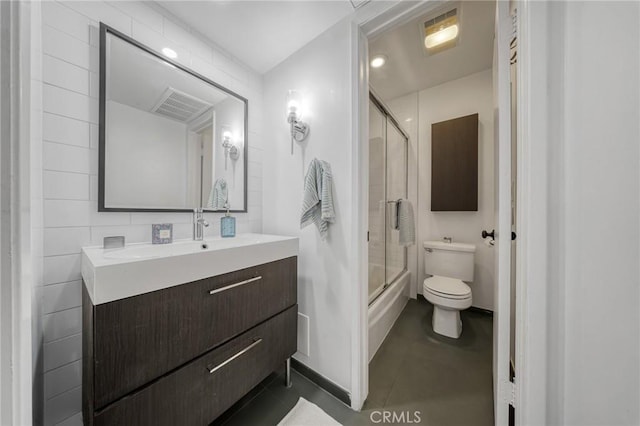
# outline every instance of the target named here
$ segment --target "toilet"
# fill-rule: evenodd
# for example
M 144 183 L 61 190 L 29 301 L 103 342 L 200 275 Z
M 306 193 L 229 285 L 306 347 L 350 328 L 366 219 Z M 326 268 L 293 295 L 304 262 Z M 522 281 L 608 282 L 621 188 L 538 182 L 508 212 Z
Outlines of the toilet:
M 425 279 L 423 285 L 423 296 L 434 305 L 432 324 L 436 333 L 452 338 L 459 338 L 462 331 L 462 323 L 460 317 L 460 311 L 469 308 L 472 303 L 472 293 L 468 283 L 473 281 L 474 271 L 475 246 L 471 244 L 437 241 L 427 241 L 423 242 L 424 250 L 424 263 L 425 273 L 432 276 Z

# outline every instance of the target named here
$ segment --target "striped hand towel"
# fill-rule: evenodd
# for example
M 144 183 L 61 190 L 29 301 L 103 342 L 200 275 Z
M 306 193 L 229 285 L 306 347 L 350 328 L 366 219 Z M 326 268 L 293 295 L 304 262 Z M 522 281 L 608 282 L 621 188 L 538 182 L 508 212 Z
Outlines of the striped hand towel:
M 333 202 L 332 185 L 333 187 L 331 168 L 327 162 L 315 159 L 310 164 L 305 177 L 302 211 L 300 225 L 301 223 L 301 229 L 312 223 L 315 223 L 323 240 L 328 236 L 328 225 L 335 222 L 335 216 Z
M 208 202 L 206 207 L 216 210 L 226 209 L 226 204 L 228 200 L 228 186 L 224 178 L 218 178 L 215 182 L 212 188 Z
M 405 199 L 398 200 L 398 207 L 397 212 L 398 218 L 399 242 L 400 245 L 405 247 L 415 244 L 415 224 L 413 208 L 411 202 Z

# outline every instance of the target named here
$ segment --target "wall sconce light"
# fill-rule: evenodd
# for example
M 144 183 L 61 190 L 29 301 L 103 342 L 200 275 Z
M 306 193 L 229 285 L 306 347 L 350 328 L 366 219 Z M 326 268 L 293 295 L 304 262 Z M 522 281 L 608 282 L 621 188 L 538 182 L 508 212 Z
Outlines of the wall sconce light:
M 233 143 L 232 139 L 233 135 L 230 131 L 223 131 L 223 140 L 222 145 L 225 150 L 225 171 L 227 167 L 227 158 L 230 158 L 235 161 L 239 158 L 239 150 L 237 146 Z
M 307 138 L 309 131 L 309 125 L 303 122 L 302 119 L 301 103 L 300 94 L 294 90 L 289 90 L 287 94 L 287 113 L 288 115 L 287 120 L 290 124 L 291 138 L 291 152 L 293 155 L 293 141 L 301 142 Z

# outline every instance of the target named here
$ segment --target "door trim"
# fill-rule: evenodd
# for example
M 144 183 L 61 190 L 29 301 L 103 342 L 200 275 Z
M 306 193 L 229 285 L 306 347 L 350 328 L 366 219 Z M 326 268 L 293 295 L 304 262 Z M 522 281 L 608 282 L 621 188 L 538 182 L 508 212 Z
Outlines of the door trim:
M 539 29 L 545 26 L 547 5 L 538 3 L 532 8 L 532 0 L 523 0 L 518 3 L 519 52 L 517 111 L 518 117 L 518 142 L 521 148 L 518 152 L 518 217 L 519 231 L 517 240 L 518 268 L 516 283 L 516 360 L 518 367 L 518 387 L 515 394 L 516 424 L 543 424 L 546 415 L 545 394 L 544 360 L 546 355 L 546 322 L 544 318 L 544 290 L 527 289 L 525 282 L 539 282 L 545 278 L 538 275 L 546 265 L 544 246 L 547 227 L 544 220 L 547 203 L 545 183 L 548 175 L 545 161 L 546 141 L 538 140 L 545 133 L 546 125 L 542 105 L 530 111 L 529 100 L 532 93 L 545 94 L 546 80 L 540 78 L 548 64 L 544 50 L 547 33 Z M 366 240 L 368 205 L 368 147 L 368 39 L 409 21 L 417 15 L 441 6 L 442 2 L 401 2 L 390 7 L 372 2 L 369 8 L 361 8 L 353 19 L 352 32 L 353 117 L 358 120 L 353 129 L 353 165 L 356 170 L 353 189 L 358 198 L 352 221 L 363 225 L 356 230 L 353 250 L 357 264 L 352 276 L 358 284 L 354 298 L 359 304 L 352 318 L 353 330 L 356 336 L 352 349 L 352 409 L 360 410 L 368 393 L 368 376 L 367 271 L 368 261 Z M 529 242 L 530 228 L 535 228 L 539 238 Z M 529 75 L 537 75 L 534 80 Z M 535 38 L 535 44 L 529 42 Z

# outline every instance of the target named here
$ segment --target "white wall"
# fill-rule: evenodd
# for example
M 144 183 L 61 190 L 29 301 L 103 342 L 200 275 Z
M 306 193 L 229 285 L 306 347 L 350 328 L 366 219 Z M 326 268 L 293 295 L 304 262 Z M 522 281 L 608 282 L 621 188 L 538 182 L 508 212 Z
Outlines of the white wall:
M 473 296 L 473 306 L 493 310 L 494 264 L 494 249 L 486 246 L 481 237 L 481 230 L 493 230 L 494 218 L 493 92 L 491 69 L 478 73 L 386 102 L 410 136 L 410 156 L 416 156 L 418 164 L 417 172 L 410 169 L 410 182 L 416 179 L 416 172 L 418 182 L 416 215 L 418 248 L 414 253 L 417 263 L 416 292 L 422 295 L 422 283 L 425 278 L 423 259 L 422 241 L 431 240 L 440 240 L 444 237 L 452 237 L 454 241 L 476 244 L 474 281 L 471 285 Z M 478 212 L 431 212 L 431 124 L 471 114 L 479 113 L 479 127 Z
M 44 249 L 42 303 L 43 345 L 33 350 L 42 353 L 44 373 L 44 424 L 78 424 L 81 420 L 81 298 L 80 247 L 92 244 L 101 244 L 105 235 L 125 235 L 128 242 L 151 241 L 151 223 L 165 222 L 174 223 L 174 238 L 191 238 L 191 214 L 97 213 L 98 116 L 98 22 L 103 21 L 120 31 L 157 50 L 168 45 L 178 53 L 178 61 L 247 98 L 249 102 L 249 201 L 247 214 L 238 214 L 238 232 L 262 231 L 262 151 L 261 128 L 262 86 L 261 77 L 234 59 L 232 55 L 214 46 L 158 8 L 139 2 L 64 2 L 42 1 L 43 15 L 43 118 L 44 229 Z M 211 226 L 205 230 L 206 235 L 219 235 L 219 214 L 207 214 Z
M 351 95 L 350 22 L 343 21 L 315 39 L 265 75 L 264 80 L 265 145 L 264 156 L 264 205 L 263 228 L 265 232 L 300 236 L 300 249 L 298 271 L 298 294 L 299 312 L 310 317 L 310 351 L 308 357 L 298 352 L 294 357 L 346 390 L 351 389 L 351 332 L 352 312 L 358 306 L 352 295 L 355 283 L 350 280 L 351 268 L 355 267 L 350 250 L 353 233 L 352 214 L 355 202 L 352 186 L 355 171 L 351 166 L 352 136 Z M 328 241 L 322 241 L 315 226 L 299 229 L 304 174 L 313 157 L 329 162 L 333 170 L 336 223 L 330 226 Z M 310 135 L 304 143 L 295 145 L 294 155 L 290 155 L 290 132 L 286 117 L 286 92 L 291 89 L 299 90 L 303 94 L 304 118 L 310 125 Z
M 640 244 L 640 160 L 639 156 L 640 76 L 640 8 L 638 2 L 567 2 L 565 11 L 564 74 L 563 176 L 555 183 L 564 186 L 564 205 L 551 206 L 552 214 L 564 215 L 563 243 L 564 247 L 564 369 L 564 418 L 559 422 L 568 425 L 627 425 L 640 423 L 640 318 L 639 313 L 640 277 L 639 272 Z M 596 26 L 607 27 L 607 32 L 599 35 L 590 30 Z
M 187 204 L 187 124 L 165 118 L 155 114 L 112 101 L 107 101 L 106 106 L 107 133 L 105 173 L 109 178 L 105 183 L 105 205 L 109 207 L 169 208 L 178 209 L 194 207 Z
M 526 100 L 520 109 L 521 144 L 525 154 L 519 164 L 519 170 L 528 192 L 519 191 L 519 229 L 525 231 L 518 247 L 521 284 L 518 300 L 518 330 L 526 330 L 524 351 L 518 354 L 519 393 L 526 403 L 515 411 L 528 424 L 569 425 L 640 425 L 640 320 L 638 312 L 640 292 L 640 175 L 639 125 L 640 107 L 640 5 L 636 2 L 531 2 L 522 9 L 522 37 L 519 42 L 519 86 Z M 591 30 L 596 26 L 609 29 L 599 36 Z

